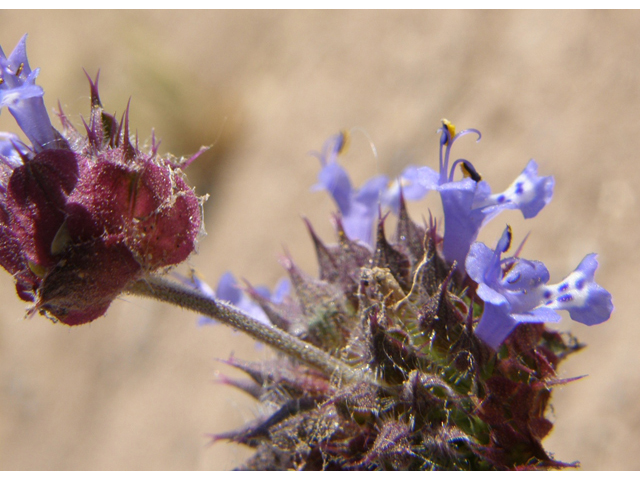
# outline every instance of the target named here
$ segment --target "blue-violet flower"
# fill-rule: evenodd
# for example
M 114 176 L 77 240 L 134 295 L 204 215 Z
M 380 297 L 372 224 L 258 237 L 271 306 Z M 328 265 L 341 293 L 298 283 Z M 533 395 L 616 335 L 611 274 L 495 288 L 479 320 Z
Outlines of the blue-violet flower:
M 39 152 L 46 148 L 60 147 L 66 143 L 51 124 L 42 98 L 44 93 L 43 89 L 34 83 L 39 73 L 39 69 L 31 70 L 26 53 L 26 36 L 25 34 L 7 58 L 0 46 L 0 112 L 2 107 L 7 107 L 16 120 L 22 130 L 33 145 L 35 151 Z
M 587 255 L 574 272 L 557 285 L 547 285 L 549 278 L 549 272 L 543 263 L 514 257 L 501 259 L 501 255 L 509 249 L 511 241 L 511 230 L 507 226 L 494 251 L 480 242 L 473 243 L 466 261 L 466 270 L 470 277 L 478 283 L 477 294 L 484 302 L 483 314 L 475 330 L 475 334 L 495 350 L 505 340 L 519 323 L 541 323 L 558 322 L 561 317 L 555 310 L 567 310 L 573 320 L 588 325 L 594 325 L 606 321 L 610 316 L 613 309 L 611 294 L 594 282 L 594 274 L 598 265 L 594 254 Z
M 445 224 L 443 247 L 444 258 L 450 263 L 457 262 L 457 270 L 463 272 L 466 257 L 471 245 L 476 239 L 481 227 L 505 209 L 519 209 L 525 218 L 532 218 L 550 201 L 553 193 L 554 181 L 552 177 L 538 177 L 536 161 L 531 160 L 523 171 L 505 191 L 499 194 L 491 194 L 491 189 L 487 182 L 483 181 L 471 163 L 464 159 L 458 159 L 449 167 L 451 149 L 456 140 L 470 133 L 476 134 L 479 142 L 481 136 L 480 131 L 473 129 L 464 130 L 456 134 L 454 125 L 444 119 L 442 127 L 438 130 L 441 134 L 439 160 L 439 173 L 426 166 L 416 169 L 408 169 L 400 177 L 401 181 L 412 184 L 419 183 L 426 193 L 431 190 L 439 191 L 443 207 Z M 465 178 L 454 182 L 455 168 L 460 165 Z
M 381 198 L 389 182 L 388 177 L 381 175 L 376 176 L 367 181 L 359 190 L 353 188 L 348 175 L 342 166 L 337 163 L 337 157 L 348 149 L 348 132 L 343 131 L 327 139 L 321 152 L 311 152 L 320 160 L 322 168 L 318 175 L 318 184 L 313 188 L 317 190 L 324 189 L 331 194 L 339 209 L 342 216 L 342 222 L 345 232 L 350 239 L 360 241 L 369 246 L 373 246 L 373 228 L 379 212 L 378 206 Z
M 192 274 L 191 279 L 185 280 L 186 283 L 210 298 L 220 300 L 226 302 L 235 307 L 250 317 L 264 324 L 271 325 L 271 322 L 259 304 L 253 300 L 238 284 L 237 280 L 231 272 L 225 272 L 221 277 L 215 291 L 205 282 L 194 273 Z M 268 288 L 263 286 L 251 287 L 251 293 L 255 298 L 256 294 L 265 300 L 274 304 L 280 304 L 289 293 L 291 284 L 288 279 L 282 279 L 275 287 L 272 294 Z M 198 325 L 202 326 L 217 323 L 215 320 L 209 317 L 201 316 L 198 320 Z

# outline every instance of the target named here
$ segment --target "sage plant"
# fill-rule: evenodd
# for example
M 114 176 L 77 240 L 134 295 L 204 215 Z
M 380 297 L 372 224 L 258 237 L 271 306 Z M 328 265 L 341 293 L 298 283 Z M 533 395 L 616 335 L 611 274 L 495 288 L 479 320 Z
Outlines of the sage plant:
M 547 415 L 553 386 L 573 381 L 556 377 L 558 363 L 583 346 L 572 336 L 546 327 L 561 318 L 557 310 L 567 310 L 573 320 L 591 326 L 608 320 L 613 310 L 611 295 L 595 282 L 596 254 L 590 253 L 565 279 L 554 285 L 543 262 L 521 258 L 522 244 L 512 252 L 512 230 L 508 226 L 493 246 L 475 242 L 481 228 L 505 209 L 516 209 L 531 219 L 552 200 L 554 179 L 540 174 L 533 159 L 506 190 L 496 194 L 467 159 L 450 160 L 453 146 L 463 136 L 481 134 L 476 130 L 457 131 L 446 119 L 438 131 L 439 168 L 410 166 L 394 181 L 379 175 L 356 190 L 338 158 L 348 149 L 348 131 L 331 136 L 317 155 L 321 166 L 315 190 L 326 190 L 336 202 L 335 243 L 325 243 L 305 219 L 318 260 L 319 278 L 304 273 L 288 255 L 282 262 L 288 276 L 273 290 L 239 286 L 231 273 L 223 275 L 215 292 L 199 277 L 171 281 L 161 275 L 193 253 L 201 226 L 202 202 L 186 184 L 182 167 L 192 161 L 159 156 L 155 139 L 145 152 L 129 134 L 127 109 L 120 122 L 104 111 L 98 93 L 98 79 L 90 79 L 91 115 L 82 132 L 73 127 L 60 108 L 61 133 L 53 127 L 43 104 L 43 89 L 34 83 L 39 70 L 30 70 L 23 38 L 8 58 L 0 49 L 0 105 L 8 108 L 30 143 L 6 132 L 0 138 L 0 263 L 14 277 L 19 297 L 32 305 L 28 309 L 70 326 L 90 322 L 104 314 L 112 300 L 122 293 L 143 295 L 200 312 L 202 323 L 223 322 L 274 348 L 278 354 L 266 362 L 247 362 L 233 357 L 226 362 L 245 373 L 248 378 L 220 380 L 246 392 L 262 404 L 260 417 L 234 431 L 211 435 L 214 441 L 226 440 L 247 445 L 256 451 L 239 469 L 406 470 L 550 469 L 577 466 L 554 459 L 541 445 L 553 426 Z M 406 202 L 420 199 L 433 190 L 441 196 L 444 216 L 444 234 L 430 213 L 428 222 L 414 222 L 407 213 Z M 397 216 L 395 231 L 389 236 L 384 228 L 389 214 Z

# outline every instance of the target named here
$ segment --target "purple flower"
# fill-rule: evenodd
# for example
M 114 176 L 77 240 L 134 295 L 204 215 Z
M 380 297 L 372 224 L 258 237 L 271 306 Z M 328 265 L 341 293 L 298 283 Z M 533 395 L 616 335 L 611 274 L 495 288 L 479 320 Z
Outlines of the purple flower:
M 588 325 L 592 325 L 604 322 L 610 317 L 613 307 L 610 294 L 594 282 L 594 275 L 597 265 L 594 254 L 587 255 L 575 271 L 559 284 L 548 286 L 549 274 L 543 263 L 512 257 L 501 259 L 501 255 L 509 249 L 511 241 L 511 230 L 507 226 L 494 251 L 478 241 L 472 245 L 466 260 L 466 269 L 470 277 L 478 283 L 477 294 L 484 302 L 483 314 L 475 330 L 475 334 L 496 350 L 519 323 L 539 323 L 558 322 L 561 317 L 555 310 L 568 310 L 572 319 Z
M 420 182 L 421 176 L 420 167 L 411 165 L 406 167 L 399 177 L 393 181 L 385 192 L 381 200 L 382 204 L 386 205 L 397 215 L 399 214 L 401 193 L 404 200 L 419 200 L 425 196 L 429 191 Z
M 32 143 L 35 153 L 48 148 L 57 148 L 64 142 L 59 134 L 52 126 L 44 104 L 43 97 L 44 93 L 43 89 L 34 83 L 39 73 L 39 69 L 32 71 L 29 65 L 26 53 L 26 35 L 24 35 L 7 59 L 0 47 L 0 108 L 7 107 L 16 120 L 21 129 Z
M 407 184 L 412 186 L 410 198 L 417 199 L 432 189 L 440 193 L 444 211 L 445 227 L 443 246 L 443 255 L 450 264 L 456 261 L 458 270 L 463 271 L 466 256 L 472 243 L 476 240 L 480 228 L 502 211 L 506 209 L 520 209 L 525 218 L 532 218 L 550 201 L 553 193 L 554 181 L 552 177 L 538 177 L 536 161 L 531 160 L 524 170 L 504 192 L 492 195 L 490 186 L 480 176 L 469 161 L 459 158 L 449 167 L 451 148 L 455 141 L 461 137 L 471 133 L 475 133 L 480 141 L 481 135 L 478 130 L 470 129 L 455 133 L 455 128 L 448 120 L 443 120 L 443 126 L 437 131 L 441 133 L 440 144 L 439 173 L 426 166 L 418 168 L 412 167 L 405 170 L 399 180 L 400 184 Z M 454 182 L 455 169 L 459 164 L 465 178 Z M 391 195 L 386 202 L 393 206 L 397 202 Z M 423 188 L 421 196 L 419 187 Z
M 347 173 L 337 162 L 338 155 L 346 150 L 348 142 L 348 133 L 343 131 L 329 138 L 324 144 L 322 152 L 312 152 L 313 155 L 319 158 L 322 168 L 318 175 L 318 184 L 313 188 L 327 190 L 333 197 L 341 213 L 345 232 L 351 240 L 359 240 L 369 246 L 373 245 L 373 234 L 374 222 L 379 213 L 378 206 L 388 183 L 388 178 L 383 175 L 377 176 L 369 180 L 358 190 L 354 189 Z
M 250 298 L 238 284 L 232 273 L 226 272 L 220 279 L 215 294 L 210 286 L 193 274 L 190 285 L 211 298 L 227 302 L 254 319 L 267 325 L 272 325 L 267 316 L 259 305 Z M 285 296 L 289 294 L 290 288 L 290 283 L 288 279 L 282 279 L 277 285 L 272 295 L 267 287 L 258 286 L 254 288 L 254 292 L 277 304 L 282 302 Z M 198 319 L 199 326 L 218 323 L 213 319 L 203 316 Z
M 605 321 L 610 317 L 613 307 L 611 294 L 594 281 L 595 272 L 598 266 L 595 253 L 586 256 L 575 270 L 560 283 L 546 287 L 543 295 L 546 307 L 558 310 L 567 310 L 572 319 L 589 326 L 599 324 Z

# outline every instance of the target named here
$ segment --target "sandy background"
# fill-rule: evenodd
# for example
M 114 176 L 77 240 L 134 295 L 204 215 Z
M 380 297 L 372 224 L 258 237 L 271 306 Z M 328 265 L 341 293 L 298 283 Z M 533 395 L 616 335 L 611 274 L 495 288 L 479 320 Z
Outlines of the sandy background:
M 199 192 L 212 195 L 206 206 L 207 236 L 190 262 L 214 285 L 227 268 L 257 284 L 273 286 L 283 273 L 276 259 L 286 246 L 304 270 L 316 274 L 313 250 L 300 216 L 307 215 L 324 238 L 333 239 L 327 215 L 335 208 L 325 194 L 309 192 L 319 166 L 307 153 L 341 128 L 363 127 L 377 146 L 377 161 L 364 135 L 357 133 L 344 161 L 357 184 L 376 173 L 397 174 L 409 163 L 436 165 L 438 121 L 446 116 L 460 128 L 477 127 L 484 135 L 482 142 L 460 141 L 453 154 L 470 159 L 496 191 L 507 187 L 531 157 L 538 159 L 541 173 L 556 176 L 555 200 L 536 218 L 523 224 L 518 213 L 502 214 L 480 237 L 493 244 L 507 221 L 513 224 L 516 241 L 532 230 L 524 256 L 545 261 L 555 282 L 573 269 L 587 252 L 599 252 L 598 281 L 613 293 L 616 310 L 609 323 L 590 329 L 564 319 L 559 328 L 569 328 L 590 346 L 563 365 L 562 376 L 590 375 L 554 393 L 555 428 L 545 446 L 563 461 L 581 460 L 584 469 L 640 469 L 640 326 L 632 300 L 640 285 L 638 199 L 640 136 L 640 12 L 32 12 L 4 11 L 0 13 L 0 43 L 7 54 L 26 31 L 31 67 L 40 67 L 47 107 L 54 108 L 58 99 L 77 124 L 88 111 L 88 87 L 81 68 L 93 74 L 101 68 L 101 96 L 107 110 L 121 113 L 132 96 L 131 120 L 143 140 L 154 126 L 165 151 L 186 155 L 215 142 L 213 150 L 186 171 Z M 248 450 L 223 443 L 208 447 L 207 434 L 237 427 L 256 415 L 256 406 L 250 398 L 213 382 L 217 370 L 226 371 L 215 359 L 235 355 L 258 359 L 270 353 L 223 326 L 197 328 L 195 315 L 127 296 L 115 302 L 105 317 L 88 326 L 69 329 L 39 317 L 23 319 L 26 305 L 17 300 L 10 276 L 3 271 L 0 277 L 0 469 L 229 469 L 243 460 Z M 415 218 L 439 208 L 436 196 L 411 208 Z M 6 111 L 0 118 L 0 130 L 17 130 Z

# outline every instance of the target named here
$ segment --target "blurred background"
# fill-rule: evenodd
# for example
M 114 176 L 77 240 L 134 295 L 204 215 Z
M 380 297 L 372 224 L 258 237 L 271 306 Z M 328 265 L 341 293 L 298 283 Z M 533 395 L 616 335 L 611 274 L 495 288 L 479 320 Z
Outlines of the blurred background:
M 561 461 L 580 460 L 585 470 L 640 469 L 640 324 L 631 301 L 640 286 L 638 188 L 640 176 L 640 12 L 308 11 L 158 11 L 1 11 L 0 42 L 7 56 L 25 32 L 31 68 L 41 67 L 38 83 L 44 87 L 47 107 L 53 111 L 58 101 L 77 126 L 89 111 L 89 90 L 83 68 L 92 76 L 100 69 L 100 93 L 106 110 L 120 115 L 131 97 L 131 124 L 145 142 L 154 127 L 163 152 L 189 156 L 205 144 L 213 147 L 186 170 L 199 195 L 210 194 L 205 207 L 206 235 L 189 261 L 213 287 L 226 269 L 256 285 L 273 286 L 284 273 L 277 260 L 286 248 L 304 271 L 316 275 L 315 253 L 300 216 L 308 216 L 323 239 L 334 241 L 328 215 L 336 209 L 326 193 L 310 192 L 320 165 L 308 153 L 341 128 L 355 128 L 351 148 L 342 161 L 357 185 L 375 174 L 397 175 L 409 163 L 437 167 L 437 127 L 444 116 L 461 128 L 480 128 L 484 137 L 478 145 L 470 138 L 455 144 L 454 156 L 470 159 L 496 191 L 502 191 L 534 157 L 542 174 L 556 176 L 555 199 L 536 218 L 523 223 L 518 211 L 505 213 L 483 230 L 480 239 L 493 245 L 507 222 L 513 226 L 517 243 L 531 230 L 523 257 L 545 261 L 555 283 L 574 269 L 586 253 L 598 252 L 600 265 L 596 280 L 613 294 L 615 310 L 610 322 L 589 329 L 564 318 L 558 329 L 570 330 L 589 346 L 560 366 L 562 378 L 588 374 L 587 378 L 554 390 L 552 418 L 556 426 L 544 445 Z M 86 470 L 103 469 L 231 469 L 249 455 L 250 450 L 221 442 L 210 446 L 207 434 L 237 428 L 260 412 L 251 398 L 215 382 L 217 371 L 233 374 L 215 359 L 267 357 L 271 352 L 224 326 L 196 327 L 196 315 L 137 298 L 123 297 L 114 303 L 105 317 L 83 327 L 67 328 L 37 316 L 25 318 L 26 305 L 17 298 L 10 275 L 0 272 L 0 467 L 4 469 Z M 414 219 L 442 212 L 436 195 L 410 207 Z M 9 113 L 2 112 L 0 130 L 18 131 Z

